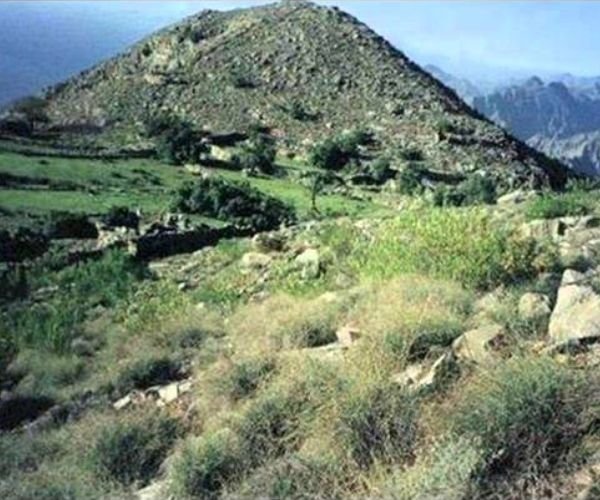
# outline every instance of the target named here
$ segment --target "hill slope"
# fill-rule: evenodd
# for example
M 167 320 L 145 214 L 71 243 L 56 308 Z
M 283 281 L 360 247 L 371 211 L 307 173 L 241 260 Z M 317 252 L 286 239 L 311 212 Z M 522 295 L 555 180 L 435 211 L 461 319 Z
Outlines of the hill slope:
M 565 177 L 565 171 L 478 116 L 454 94 L 363 24 L 335 8 L 318 7 L 311 4 L 285 2 L 280 4 L 227 12 L 205 11 L 146 39 L 121 56 L 106 62 L 49 91 L 49 113 L 55 125 L 94 125 L 103 131 L 96 139 L 129 144 L 143 141 L 143 124 L 148 115 L 162 111 L 177 114 L 212 132 L 244 131 L 251 123 L 269 127 L 282 144 L 293 149 L 346 129 L 367 128 L 374 132 L 383 150 L 395 154 L 402 149 L 419 150 L 432 169 L 469 173 L 481 169 L 493 171 L 505 186 L 524 183 L 561 185 Z

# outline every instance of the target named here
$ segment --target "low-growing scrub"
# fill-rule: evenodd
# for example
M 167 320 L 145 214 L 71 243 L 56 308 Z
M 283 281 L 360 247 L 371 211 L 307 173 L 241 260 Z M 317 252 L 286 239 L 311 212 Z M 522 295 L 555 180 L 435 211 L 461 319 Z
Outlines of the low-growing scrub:
M 125 393 L 133 389 L 144 389 L 156 385 L 162 385 L 182 377 L 180 363 L 177 362 L 167 357 L 140 359 L 124 369 L 120 374 L 114 388 L 120 393 Z
M 477 476 L 480 488 L 495 490 L 501 481 L 516 475 L 524 486 L 552 470 L 584 434 L 589 424 L 584 418 L 586 405 L 590 404 L 589 392 L 594 390 L 581 374 L 577 374 L 547 358 L 522 359 L 516 358 L 476 378 L 462 388 L 458 400 L 445 418 L 453 433 L 459 436 L 471 437 L 479 446 L 482 451 L 482 461 Z
M 295 217 L 294 209 L 278 199 L 265 194 L 248 184 L 231 181 L 216 177 L 207 177 L 193 183 L 187 184 L 180 188 L 173 206 L 182 212 L 198 214 L 234 223 L 239 226 L 252 229 L 256 231 L 264 231 L 276 228 L 282 224 L 294 223 Z
M 480 175 L 473 175 L 456 186 L 440 185 L 434 192 L 433 201 L 436 206 L 466 206 L 484 204 L 492 204 L 496 202 L 497 195 L 496 190 L 496 183 L 492 178 Z
M 588 214 L 592 211 L 592 207 L 584 192 L 577 191 L 560 194 L 552 194 L 548 193 L 540 197 L 537 197 L 528 203 L 525 214 L 529 220 L 542 219 L 548 219 L 567 216 L 579 216 Z
M 127 485 L 135 481 L 146 482 L 154 476 L 180 432 L 179 425 L 174 419 L 158 414 L 152 414 L 136 419 L 126 419 L 109 424 L 102 428 L 91 451 L 91 462 L 98 474 Z
M 414 450 L 417 436 L 416 418 L 417 414 L 417 407 L 414 397 L 403 391 L 396 383 L 367 383 L 349 389 L 340 404 L 336 415 L 335 434 L 342 447 L 359 467 L 367 468 L 376 460 L 380 462 L 397 463 L 410 458 Z
M 241 478 L 243 471 L 243 459 L 235 436 L 228 428 L 217 432 L 188 440 L 176 458 L 170 472 L 170 488 L 177 498 L 214 498 L 230 481 Z
M 331 170 L 336 171 L 346 167 L 351 160 L 359 157 L 359 146 L 368 144 L 371 140 L 370 134 L 364 131 L 358 130 L 356 131 L 343 133 L 338 136 L 328 138 L 314 145 L 309 152 L 309 162 L 316 167 L 326 170 Z
M 278 350 L 286 348 L 297 348 L 316 347 L 336 341 L 336 329 L 345 309 L 343 301 L 328 301 L 322 298 L 312 299 L 295 298 L 287 295 L 280 294 L 272 297 L 259 304 L 250 304 L 239 309 L 232 318 L 229 326 L 234 337 L 236 345 L 245 350 L 254 348 L 259 352 L 266 350 Z
M 513 283 L 530 277 L 536 272 L 535 263 L 540 250 L 533 241 L 516 237 L 508 228 L 498 226 L 486 212 L 475 209 L 464 211 L 436 209 L 409 210 L 379 227 L 371 240 L 363 241 L 355 247 L 350 264 L 364 277 L 370 279 L 387 279 L 399 274 L 420 273 L 434 277 L 459 281 L 465 285 L 483 288 L 496 286 L 502 283 Z

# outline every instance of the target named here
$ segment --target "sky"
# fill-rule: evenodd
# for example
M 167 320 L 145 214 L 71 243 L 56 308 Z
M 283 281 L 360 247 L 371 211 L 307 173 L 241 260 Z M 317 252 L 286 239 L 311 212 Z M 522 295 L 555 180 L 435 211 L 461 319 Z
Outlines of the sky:
M 453 74 L 475 80 L 497 80 L 536 74 L 542 77 L 560 73 L 571 73 L 584 76 L 600 76 L 600 37 L 597 32 L 600 21 L 600 2 L 571 0 L 556 1 L 410 0 L 399 1 L 347 0 L 323 0 L 316 3 L 337 5 L 365 22 L 421 65 L 434 64 Z M 249 0 L 199 1 L 48 1 L 0 1 L 0 101 L 34 91 L 113 55 L 153 31 L 205 8 L 226 9 L 263 3 Z

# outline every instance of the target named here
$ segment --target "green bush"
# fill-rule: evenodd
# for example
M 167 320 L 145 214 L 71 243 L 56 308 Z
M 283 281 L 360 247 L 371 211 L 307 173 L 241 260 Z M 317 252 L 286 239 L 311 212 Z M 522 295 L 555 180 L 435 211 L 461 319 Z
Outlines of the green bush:
M 253 138 L 243 147 L 242 151 L 233 157 L 232 161 L 237 168 L 252 172 L 266 174 L 273 174 L 275 171 L 275 163 L 276 151 L 275 146 L 272 140 L 263 134 L 259 134 Z
M 369 167 L 369 172 L 376 184 L 382 184 L 391 179 L 396 175 L 396 172 L 390 168 L 391 164 L 389 158 L 385 157 L 378 157 Z
M 170 479 L 171 489 L 176 498 L 216 498 L 219 492 L 231 481 L 241 478 L 244 471 L 244 465 L 242 456 L 234 434 L 227 430 L 223 430 L 187 441 L 181 452 L 176 458 L 170 472 Z
M 477 209 L 462 211 L 433 208 L 407 211 L 394 219 L 382 224 L 372 241 L 362 240 L 355 244 L 350 259 L 350 264 L 359 274 L 371 279 L 387 279 L 401 274 L 422 273 L 435 278 L 455 280 L 465 285 L 486 288 L 505 283 L 512 283 L 535 275 L 535 263 L 540 251 L 531 240 L 516 238 L 508 228 L 499 227 L 485 211 Z
M 591 212 L 592 208 L 583 193 L 579 192 L 571 192 L 573 193 L 555 194 L 546 194 L 543 196 L 535 198 L 527 204 L 525 212 L 527 219 L 531 220 L 538 219 L 547 219 L 568 216 L 578 216 L 585 215 Z
M 299 443 L 302 415 L 305 408 L 305 401 L 303 396 L 292 391 L 272 390 L 253 401 L 235 427 L 242 448 L 251 468 L 259 466 L 270 460 L 277 458 L 295 449 Z
M 410 162 L 419 162 L 424 160 L 424 156 L 421 150 L 414 148 L 408 148 L 402 149 L 399 153 L 399 157 L 404 160 Z
M 575 445 L 586 427 L 582 421 L 589 394 L 593 389 L 581 375 L 572 372 L 548 358 L 513 359 L 487 373 L 481 375 L 462 390 L 459 402 L 453 406 L 452 413 L 446 417 L 455 435 L 474 439 L 482 450 L 483 469 L 478 476 L 482 483 L 514 473 L 520 474 L 526 480 L 548 471 Z
M 246 183 L 235 182 L 216 177 L 208 177 L 185 185 L 179 190 L 174 204 L 177 210 L 188 213 L 193 213 L 228 221 L 242 227 L 251 228 L 256 231 L 264 231 L 274 229 L 284 223 L 292 223 L 295 219 L 294 209 L 278 199 L 265 194 Z
M 137 481 L 146 482 L 154 476 L 180 432 L 178 423 L 172 418 L 156 414 L 151 414 L 139 420 L 130 420 L 117 422 L 106 426 L 101 430 L 91 451 L 92 464 L 100 475 L 127 485 Z
M 185 163 L 200 163 L 204 154 L 208 151 L 208 147 L 203 140 L 203 134 L 195 130 L 191 124 L 187 122 L 172 118 L 160 119 L 148 125 L 148 133 L 156 138 L 156 149 L 159 157 L 168 163 L 175 165 L 181 165 Z
M 115 250 L 108 253 L 100 259 L 83 262 L 54 273 L 46 273 L 36 278 L 36 286 L 58 286 L 58 294 L 45 302 L 35 304 L 26 308 L 16 307 L 12 308 L 5 313 L 0 324 L 0 337 L 12 339 L 17 346 L 47 349 L 57 352 L 67 352 L 88 310 L 97 305 L 113 307 L 131 292 L 136 282 L 145 277 L 145 271 L 142 265 L 134 261 L 131 257 L 120 251 Z
M 162 385 L 177 379 L 181 378 L 181 367 L 179 363 L 167 357 L 161 357 L 157 358 L 152 358 L 142 359 L 127 367 L 121 372 L 115 384 L 115 389 L 120 393 L 125 393 L 135 389 L 144 389 L 156 385 Z
M 138 228 L 140 217 L 134 212 L 127 207 L 123 206 L 114 206 L 109 209 L 109 212 L 102 217 L 102 221 L 109 226 L 134 228 L 133 229 Z
M 310 457 L 295 453 L 276 460 L 258 469 L 236 489 L 233 496 L 237 498 L 305 499 L 314 498 L 340 499 L 348 496 L 342 491 L 342 485 L 344 481 L 344 471 L 342 465 L 326 457 Z
M 359 155 L 359 146 L 366 144 L 371 140 L 368 132 L 357 130 L 359 131 L 348 132 L 335 137 L 331 137 L 314 145 L 309 152 L 309 162 L 316 167 L 326 170 L 340 170 L 346 166 L 352 159 L 356 159 Z
M 368 468 L 374 460 L 386 462 L 395 462 L 407 459 L 412 455 L 417 436 L 416 415 L 416 403 L 413 397 L 402 390 L 396 383 L 375 383 L 362 387 L 358 387 L 350 391 L 341 405 L 336 423 L 336 437 L 359 467 Z
M 400 171 L 397 177 L 399 185 L 399 193 L 406 195 L 416 195 L 424 193 L 424 187 L 422 182 L 425 172 L 424 168 L 415 163 L 411 163 Z
M 493 179 L 479 175 L 473 175 L 455 187 L 444 185 L 438 186 L 434 193 L 433 203 L 437 206 L 465 206 L 481 204 L 492 204 L 496 202 L 497 195 L 496 192 L 496 184 Z
M 265 380 L 272 374 L 276 367 L 275 363 L 272 359 L 268 358 L 257 357 L 243 360 L 234 364 L 219 384 L 227 395 L 234 400 L 238 400 L 252 395 Z

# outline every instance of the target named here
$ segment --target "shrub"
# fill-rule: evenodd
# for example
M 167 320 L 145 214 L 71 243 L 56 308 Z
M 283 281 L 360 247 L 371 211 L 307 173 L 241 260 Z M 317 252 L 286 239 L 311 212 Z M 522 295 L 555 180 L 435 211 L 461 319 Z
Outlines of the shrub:
M 202 135 L 195 131 L 190 124 L 183 122 L 170 129 L 158 138 L 157 151 L 159 156 L 167 162 L 174 165 L 181 165 L 185 163 L 200 163 L 204 154 L 208 151 L 208 146 L 202 141 Z
M 486 211 L 474 209 L 467 211 L 454 211 L 435 208 L 407 211 L 390 221 L 382 224 L 371 241 L 361 241 L 355 246 L 350 264 L 360 274 L 373 279 L 383 279 L 406 273 L 423 273 L 436 278 L 456 280 L 466 285 L 484 288 L 517 281 L 531 277 L 535 272 L 535 263 L 541 251 L 532 240 L 518 238 L 507 228 L 497 226 Z
M 201 437 L 188 440 L 180 453 L 176 458 L 170 472 L 170 478 L 171 490 L 177 498 L 214 498 L 231 480 L 240 479 L 244 469 L 244 464 L 235 435 L 230 430 L 222 430 Z
M 397 177 L 399 184 L 399 193 L 407 195 L 417 195 L 423 193 L 424 187 L 422 181 L 424 177 L 425 171 L 422 167 L 415 163 L 411 163 L 404 168 L 404 169 L 400 171 Z
M 249 304 L 239 309 L 230 321 L 230 327 L 234 335 L 234 341 L 241 346 L 255 346 L 259 352 L 264 349 L 274 349 L 316 347 L 330 343 L 336 340 L 336 333 L 337 323 L 344 309 L 344 305 L 336 302 L 329 303 L 317 298 L 312 300 L 302 299 L 280 294 L 272 297 L 259 304 Z
M 153 477 L 179 434 L 179 426 L 175 420 L 164 415 L 152 414 L 137 420 L 120 421 L 106 426 L 101 430 L 91 451 L 92 463 L 100 474 L 126 485 L 136 481 L 146 482 Z
M 413 466 L 387 476 L 382 490 L 383 496 L 401 500 L 412 500 L 418 498 L 443 498 L 449 500 L 461 500 L 470 496 L 472 479 L 479 467 L 481 459 L 481 453 L 476 444 L 462 438 L 437 443 L 430 449 L 424 451 Z
M 370 134 L 366 132 L 358 130 L 358 131 L 344 133 L 336 137 L 331 137 L 314 145 L 309 152 L 309 162 L 313 165 L 321 169 L 338 171 L 343 168 L 353 159 L 357 158 L 359 153 L 359 146 L 370 142 Z
M 545 194 L 544 196 L 535 198 L 528 203 L 525 212 L 526 216 L 529 220 L 540 219 L 547 219 L 568 216 L 578 216 L 585 215 L 591 212 L 591 207 L 581 192 L 572 192 L 574 193 L 556 194 Z
M 427 357 L 433 349 L 446 346 L 463 331 L 473 298 L 471 294 L 454 283 L 433 280 L 417 276 L 408 276 L 395 279 L 380 285 L 376 285 L 360 298 L 350 314 L 351 321 L 364 335 L 354 352 L 349 352 L 348 356 L 365 373 L 376 373 L 383 377 L 389 377 L 406 367 L 407 363 Z
M 433 201 L 436 206 L 466 206 L 480 204 L 492 204 L 496 202 L 496 184 L 491 178 L 478 175 L 473 175 L 455 187 L 445 185 L 441 185 L 435 190 Z
M 342 485 L 344 481 L 344 466 L 327 457 L 321 457 L 305 456 L 299 453 L 294 453 L 288 456 L 276 460 L 256 470 L 233 494 L 234 498 L 271 498 L 275 499 L 294 498 L 319 498 L 338 499 L 346 497 L 342 491 Z
M 310 112 L 305 108 L 303 104 L 298 101 L 292 101 L 290 105 L 287 110 L 287 111 L 293 119 L 304 122 L 313 120 L 316 118 L 315 114 Z
M 65 213 L 61 212 L 52 212 L 46 230 L 49 238 L 58 239 L 93 239 L 98 237 L 98 231 L 94 224 L 90 221 L 86 215 Z
M 114 227 L 126 227 L 135 229 L 139 226 L 140 217 L 134 212 L 127 207 L 123 206 L 112 206 L 107 213 L 102 218 L 103 222 L 108 225 Z
M 48 123 L 49 119 L 47 113 L 48 100 L 35 96 L 30 96 L 21 99 L 14 104 L 12 110 L 17 113 L 23 115 L 32 130 L 39 124 Z
M 284 223 L 291 223 L 296 219 L 293 209 L 280 200 L 267 195 L 245 183 L 235 182 L 216 177 L 206 177 L 192 184 L 186 184 L 179 190 L 175 203 L 175 207 L 183 212 L 199 214 L 231 222 L 243 227 L 251 228 L 256 231 L 264 231 L 273 229 Z
M 115 385 L 118 393 L 125 393 L 133 389 L 144 389 L 156 385 L 161 385 L 177 379 L 181 378 L 181 367 L 179 363 L 167 357 L 140 359 L 121 372 Z
M 37 303 L 26 308 L 16 307 L 7 312 L 0 323 L 0 335 L 14 340 L 15 345 L 52 350 L 56 352 L 68 352 L 72 341 L 90 308 L 99 305 L 110 307 L 115 305 L 131 291 L 135 283 L 146 275 L 143 266 L 124 253 L 116 250 L 107 253 L 101 259 L 82 262 L 74 266 L 68 267 L 56 273 L 47 273 L 38 280 L 37 286 L 54 285 L 58 287 L 57 295 L 43 303 Z
M 479 443 L 482 450 L 483 469 L 478 477 L 483 484 L 499 476 L 515 473 L 521 474 L 525 481 L 550 470 L 568 450 L 576 444 L 583 431 L 582 417 L 589 390 L 585 389 L 586 380 L 548 358 L 533 359 L 513 359 L 473 380 L 467 387 L 462 389 L 458 403 L 454 404 L 451 414 L 447 415 L 452 431 L 459 436 L 470 436 Z
M 231 399 L 238 400 L 252 395 L 265 380 L 267 380 L 276 368 L 275 362 L 271 358 L 256 357 L 254 358 L 246 359 L 236 362 L 232 365 L 223 379 L 218 384 Z
M 386 157 L 379 157 L 369 166 L 369 171 L 372 177 L 377 184 L 382 184 L 395 176 L 396 172 L 390 168 L 391 164 L 389 159 Z
M 393 383 L 371 383 L 361 387 L 356 387 L 348 392 L 338 411 L 336 423 L 336 435 L 342 445 L 360 468 L 368 468 L 375 459 L 386 462 L 395 462 L 405 460 L 412 455 L 417 435 L 416 418 L 416 404 L 413 398 Z
M 252 172 L 259 172 L 265 174 L 273 174 L 275 171 L 275 164 L 276 150 L 273 141 L 263 134 L 258 134 L 246 144 L 242 151 L 233 158 L 233 163 L 237 168 L 246 170 Z
M 419 162 L 424 160 L 424 156 L 421 150 L 414 148 L 404 148 L 399 153 L 399 157 L 404 160 L 410 162 Z

